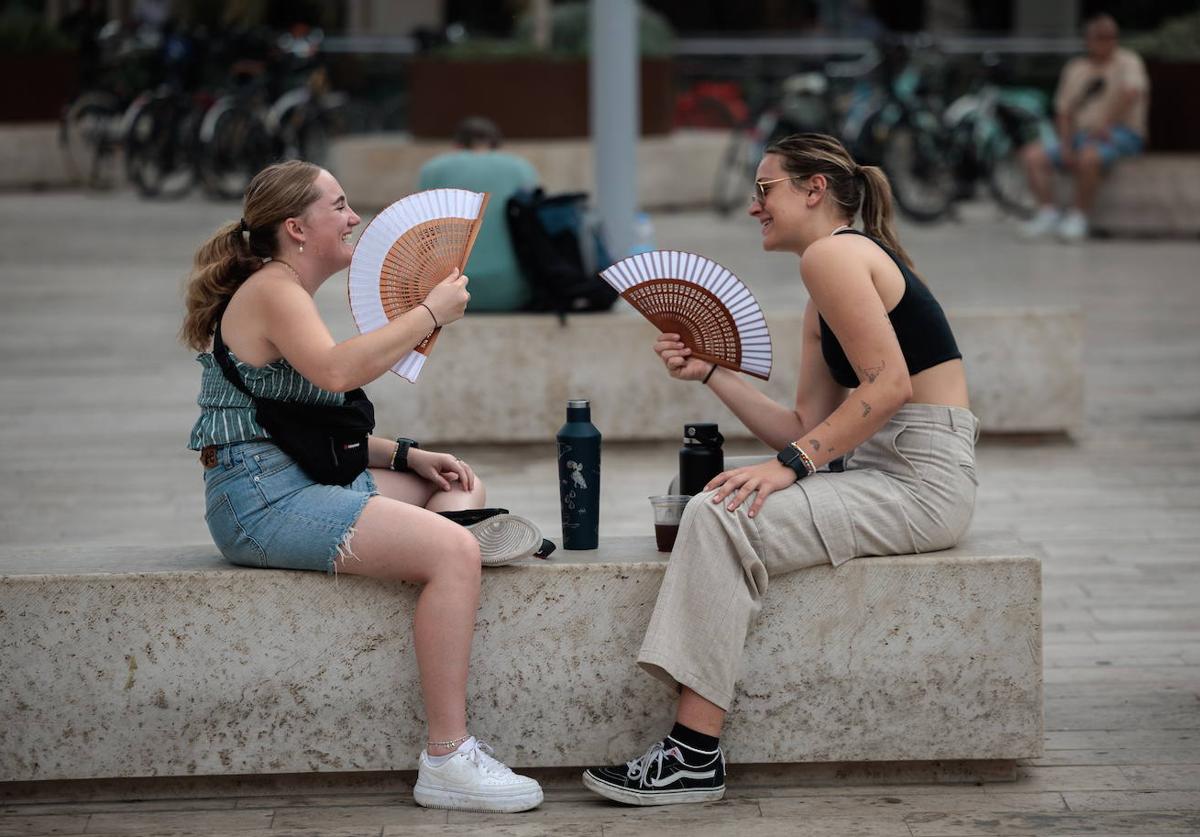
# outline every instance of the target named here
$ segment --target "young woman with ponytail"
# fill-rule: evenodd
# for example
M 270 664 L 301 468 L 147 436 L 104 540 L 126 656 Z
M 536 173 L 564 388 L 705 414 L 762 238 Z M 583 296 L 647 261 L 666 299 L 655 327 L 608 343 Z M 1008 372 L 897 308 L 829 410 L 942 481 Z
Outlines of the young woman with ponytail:
M 780 453 L 768 461 L 724 471 L 688 504 L 638 661 L 649 673 L 680 689 L 675 728 L 643 756 L 622 765 L 585 770 L 584 784 L 605 797 L 634 805 L 718 800 L 724 793 L 724 758 L 718 741 L 734 692 L 744 642 L 770 578 L 808 567 L 841 564 L 858 556 L 911 554 L 950 548 L 964 535 L 972 516 L 976 489 L 974 446 L 979 422 L 970 411 L 963 362 L 943 310 L 916 274 L 893 229 L 891 190 L 881 169 L 858 165 L 834 137 L 801 133 L 771 145 L 760 162 L 749 212 L 760 224 L 763 249 L 799 257 L 799 277 L 808 293 L 796 403 L 778 405 L 739 375 L 691 356 L 675 334 L 660 334 L 654 347 L 672 378 L 709 387 L 759 439 Z
M 293 161 L 268 167 L 253 179 L 246 192 L 242 218 L 223 227 L 198 249 L 187 289 L 182 339 L 197 352 L 202 371 L 199 418 L 192 431 L 190 447 L 203 453 L 207 523 L 217 546 L 230 562 L 246 566 L 339 572 L 421 584 L 412 631 L 428 725 L 428 744 L 420 756 L 414 798 L 424 806 L 503 812 L 531 809 L 543 800 L 540 785 L 497 762 L 467 730 L 465 699 L 468 663 L 480 588 L 481 560 L 493 564 L 531 552 L 542 543 L 540 533 L 520 517 L 498 514 L 468 529 L 440 514 L 479 509 L 485 502 L 484 486 L 468 465 L 451 454 L 422 450 L 410 439 L 367 438 L 367 467 L 346 486 L 316 482 L 258 425 L 254 401 L 229 378 L 212 353 L 217 328 L 236 375 L 255 399 L 339 407 L 348 393 L 383 375 L 437 326 L 446 327 L 462 317 L 468 301 L 467 276 L 452 272 L 421 304 L 380 329 L 337 343 L 320 317 L 312 295 L 330 276 L 347 268 L 354 250 L 349 238 L 360 221 L 333 175 L 312 164 Z

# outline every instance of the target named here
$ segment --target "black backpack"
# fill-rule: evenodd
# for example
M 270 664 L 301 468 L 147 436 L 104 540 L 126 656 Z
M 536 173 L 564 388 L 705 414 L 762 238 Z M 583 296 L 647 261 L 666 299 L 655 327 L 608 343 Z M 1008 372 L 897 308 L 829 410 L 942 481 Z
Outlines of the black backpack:
M 519 190 L 506 203 L 506 215 L 511 240 L 516 257 L 532 288 L 532 298 L 527 310 L 558 313 L 561 317 L 567 313 L 609 310 L 619 294 L 597 274 L 586 267 L 583 251 L 585 237 L 593 234 L 586 228 L 584 211 L 587 193 L 569 193 L 547 197 L 541 188 L 531 190 Z M 604 268 L 610 263 L 601 242 L 595 240 L 597 267 Z

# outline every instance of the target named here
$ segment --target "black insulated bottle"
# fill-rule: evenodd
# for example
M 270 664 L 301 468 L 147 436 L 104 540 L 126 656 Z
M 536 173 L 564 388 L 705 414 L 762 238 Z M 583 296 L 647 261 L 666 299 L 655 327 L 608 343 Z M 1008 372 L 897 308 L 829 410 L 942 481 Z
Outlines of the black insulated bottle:
M 716 423 L 695 422 L 685 424 L 683 444 L 679 452 L 679 494 L 693 496 L 702 492 L 706 484 L 724 469 L 723 438 Z

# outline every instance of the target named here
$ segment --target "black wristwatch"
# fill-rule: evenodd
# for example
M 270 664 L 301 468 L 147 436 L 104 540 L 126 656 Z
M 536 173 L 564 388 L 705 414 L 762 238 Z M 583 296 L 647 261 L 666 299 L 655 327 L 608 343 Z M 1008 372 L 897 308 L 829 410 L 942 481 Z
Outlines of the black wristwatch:
M 798 450 L 790 444 L 779 451 L 776 457 L 777 460 L 794 471 L 796 475 L 797 480 L 803 479 L 809 475 L 809 471 L 803 458 Z
M 410 449 L 419 449 L 419 443 L 412 439 L 404 437 L 396 438 L 397 447 L 393 455 L 390 465 L 391 470 L 399 472 L 408 472 L 410 469 L 408 465 L 408 453 Z

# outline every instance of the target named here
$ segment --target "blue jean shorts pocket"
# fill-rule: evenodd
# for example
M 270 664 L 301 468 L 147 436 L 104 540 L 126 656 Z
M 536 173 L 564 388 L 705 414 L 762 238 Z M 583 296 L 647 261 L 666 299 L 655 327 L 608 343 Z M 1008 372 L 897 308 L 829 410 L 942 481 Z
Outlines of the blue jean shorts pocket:
M 266 553 L 260 544 L 248 535 L 238 519 L 228 495 L 222 494 L 210 503 L 205 518 L 214 542 L 225 558 L 235 565 L 255 567 L 264 567 L 268 565 Z

